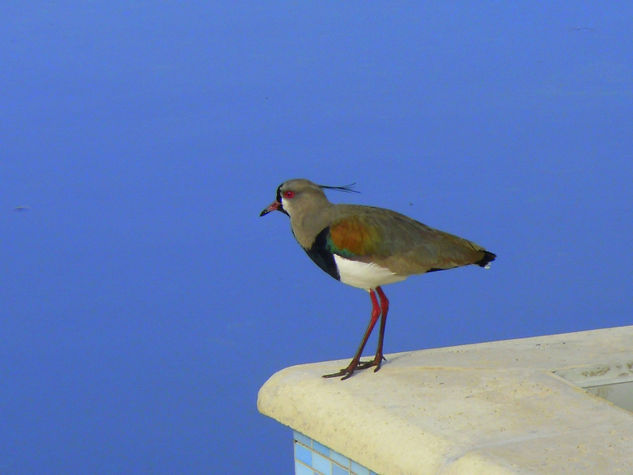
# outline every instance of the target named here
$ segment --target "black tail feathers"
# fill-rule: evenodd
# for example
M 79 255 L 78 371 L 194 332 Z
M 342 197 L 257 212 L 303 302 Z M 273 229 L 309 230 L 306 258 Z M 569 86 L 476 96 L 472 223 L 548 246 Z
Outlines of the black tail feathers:
M 495 260 L 496 256 L 495 254 L 487 251 L 482 251 L 484 252 L 484 256 L 478 261 L 474 263 L 482 267 L 485 267 L 491 262 Z

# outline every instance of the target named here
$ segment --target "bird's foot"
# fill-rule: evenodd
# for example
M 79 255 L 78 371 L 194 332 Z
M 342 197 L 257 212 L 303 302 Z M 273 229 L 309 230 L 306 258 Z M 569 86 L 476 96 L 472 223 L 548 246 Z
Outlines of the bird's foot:
M 343 380 L 347 379 L 352 376 L 353 373 L 356 368 L 356 367 L 352 368 L 348 367 L 343 369 L 335 373 L 327 374 L 321 376 L 324 378 L 330 378 L 342 376 L 341 380 Z
M 386 362 L 386 359 L 383 355 L 377 356 L 373 359 L 368 361 L 364 361 L 352 360 L 348 366 L 335 373 L 323 375 L 324 378 L 340 377 L 342 375 L 341 380 L 345 380 L 351 377 L 356 370 L 361 370 L 376 366 L 375 367 L 374 372 L 376 372 L 380 369 L 383 358 Z
M 386 358 L 382 355 L 378 356 L 378 354 L 374 359 L 364 362 L 359 362 L 357 370 L 358 369 L 365 369 L 376 366 L 375 367 L 374 372 L 376 372 L 381 368 L 382 360 L 386 360 Z

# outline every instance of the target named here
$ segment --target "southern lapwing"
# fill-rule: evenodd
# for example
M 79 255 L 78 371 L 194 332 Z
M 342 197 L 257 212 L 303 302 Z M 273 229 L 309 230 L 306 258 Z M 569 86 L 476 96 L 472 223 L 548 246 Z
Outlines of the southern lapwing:
M 275 210 L 280 211 L 289 216 L 292 231 L 297 241 L 316 264 L 334 278 L 346 284 L 369 291 L 372 304 L 371 318 L 361 342 L 353 358 L 347 367 L 325 377 L 336 377 L 349 378 L 355 370 L 375 367 L 374 371 L 379 371 L 383 358 L 383 342 L 389 302 L 380 286 L 404 280 L 410 275 L 442 270 L 473 264 L 485 267 L 497 256 L 473 242 L 432 228 L 399 213 L 390 210 L 367 206 L 330 203 L 322 189 L 335 189 L 353 192 L 349 185 L 340 187 L 319 185 L 305 179 L 294 179 L 282 183 L 277 189 L 276 200 L 259 214 L 263 216 Z M 364 347 L 379 317 L 381 318 L 377 350 L 373 359 L 369 361 L 360 361 Z

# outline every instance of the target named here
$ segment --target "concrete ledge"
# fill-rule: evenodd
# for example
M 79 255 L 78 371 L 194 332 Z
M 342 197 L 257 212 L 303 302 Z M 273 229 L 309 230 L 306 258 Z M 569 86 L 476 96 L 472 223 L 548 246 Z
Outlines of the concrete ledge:
M 393 354 L 379 372 L 362 371 L 345 381 L 320 377 L 347 365 L 347 360 L 296 366 L 282 370 L 271 377 L 259 391 L 258 408 L 261 412 L 364 465 L 378 473 L 506 474 L 515 473 L 633 473 L 633 414 L 581 389 L 583 376 L 592 383 L 613 371 L 619 382 L 633 381 L 633 326 Z

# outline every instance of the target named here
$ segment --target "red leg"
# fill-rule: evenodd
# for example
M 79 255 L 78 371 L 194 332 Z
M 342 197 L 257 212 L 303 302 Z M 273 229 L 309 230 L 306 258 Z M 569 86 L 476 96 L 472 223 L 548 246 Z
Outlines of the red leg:
M 386 325 L 386 320 L 389 308 L 389 301 L 386 296 L 381 287 L 377 287 L 376 290 L 380 299 L 381 313 L 381 319 L 377 349 L 374 359 L 359 365 L 359 369 L 363 369 L 375 366 L 374 372 L 378 371 L 384 358 L 383 353 L 383 348 L 384 336 Z
M 359 365 L 362 352 L 379 316 L 381 315 L 381 308 L 376 297 L 374 290 L 369 291 L 372 304 L 372 311 L 370 321 L 363 338 L 354 357 L 346 368 L 340 370 L 339 372 L 322 376 L 327 378 L 332 377 L 344 376 L 340 379 L 344 380 L 350 377 Z M 362 366 L 363 369 L 368 366 Z M 379 293 L 383 293 L 381 289 Z M 381 323 L 381 329 L 383 326 Z

